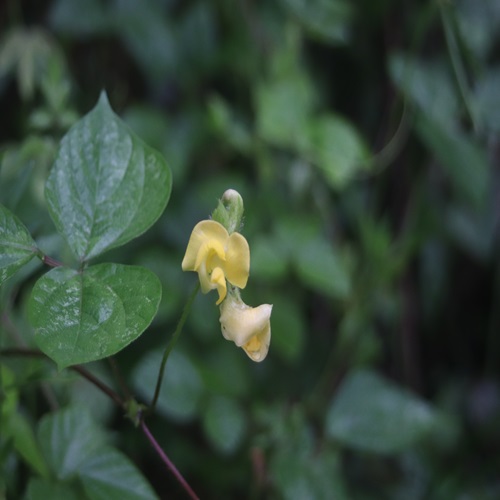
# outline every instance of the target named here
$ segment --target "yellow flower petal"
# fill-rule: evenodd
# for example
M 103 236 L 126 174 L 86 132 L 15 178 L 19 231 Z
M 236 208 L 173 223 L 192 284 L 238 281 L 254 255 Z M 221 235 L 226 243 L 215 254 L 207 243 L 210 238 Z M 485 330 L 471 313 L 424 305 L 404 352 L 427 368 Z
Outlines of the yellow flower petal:
M 227 230 L 218 222 L 211 220 L 205 220 L 200 222 L 194 227 L 189 240 L 185 255 L 182 262 L 182 269 L 185 271 L 194 271 L 199 251 L 202 245 L 208 241 L 212 240 L 217 242 L 224 248 L 229 237 Z
M 226 280 L 224 273 L 221 268 L 217 267 L 212 272 L 211 277 L 211 281 L 214 286 L 211 288 L 217 288 L 218 294 L 219 294 L 219 298 L 215 305 L 219 305 L 225 298 L 227 293 L 227 289 Z
M 242 347 L 250 358 L 254 361 L 259 362 L 266 358 L 269 348 L 271 336 L 270 317 L 273 305 L 263 304 L 255 308 L 250 307 L 241 301 L 229 296 L 222 304 L 220 308 L 221 312 L 220 320 L 222 333 L 225 338 L 234 342 L 238 347 Z
M 211 290 L 216 288 L 219 294 L 218 305 L 225 299 L 227 291 L 226 280 L 239 288 L 245 287 L 248 279 L 250 262 L 250 256 L 248 244 L 245 238 L 239 233 L 228 234 L 227 230 L 218 222 L 211 220 L 206 220 L 197 224 L 193 230 L 182 263 L 182 269 L 186 271 L 194 271 L 198 273 L 202 292 L 207 293 Z
M 226 262 L 225 269 L 226 277 L 229 282 L 241 289 L 245 287 L 248 281 L 250 265 L 250 254 L 248 242 L 240 233 L 232 233 L 229 237 L 226 250 Z

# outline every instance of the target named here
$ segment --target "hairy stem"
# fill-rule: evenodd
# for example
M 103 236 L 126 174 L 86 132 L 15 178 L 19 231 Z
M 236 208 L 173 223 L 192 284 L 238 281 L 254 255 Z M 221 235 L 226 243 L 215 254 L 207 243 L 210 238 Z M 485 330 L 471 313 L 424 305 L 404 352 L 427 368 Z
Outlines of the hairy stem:
M 168 343 L 165 349 L 161 363 L 154 394 L 150 407 L 151 410 L 154 410 L 158 399 L 163 379 L 165 369 L 168 358 L 171 352 L 175 346 L 180 336 L 183 327 L 186 321 L 193 302 L 196 296 L 200 286 L 198 282 L 185 305 L 175 331 L 172 337 Z

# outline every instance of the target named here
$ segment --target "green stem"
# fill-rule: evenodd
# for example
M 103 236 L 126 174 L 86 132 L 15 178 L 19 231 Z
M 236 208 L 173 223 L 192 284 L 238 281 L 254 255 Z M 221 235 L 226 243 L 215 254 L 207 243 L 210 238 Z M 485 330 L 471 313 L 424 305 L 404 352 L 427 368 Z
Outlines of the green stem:
M 186 321 L 193 302 L 200 287 L 199 282 L 198 282 L 185 305 L 175 331 L 172 337 L 168 343 L 165 349 L 161 363 L 153 399 L 149 408 L 152 411 L 154 411 L 159 395 L 163 379 L 165 369 L 168 358 L 171 352 L 175 346 L 180 336 L 183 327 Z

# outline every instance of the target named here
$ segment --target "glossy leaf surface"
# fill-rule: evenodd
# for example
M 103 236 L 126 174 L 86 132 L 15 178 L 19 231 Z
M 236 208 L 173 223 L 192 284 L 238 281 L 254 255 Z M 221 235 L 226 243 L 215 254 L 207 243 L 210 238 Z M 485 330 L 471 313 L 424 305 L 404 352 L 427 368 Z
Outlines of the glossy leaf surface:
M 93 361 L 112 355 L 121 350 L 138 337 L 150 323 L 156 313 L 161 297 L 161 284 L 156 276 L 145 268 L 113 264 L 99 264 L 80 272 L 62 267 L 54 269 L 39 279 L 33 290 L 29 305 L 30 320 L 35 329 L 35 339 L 41 350 L 54 360 L 60 369 L 71 365 Z
M 96 107 L 72 127 L 62 140 L 55 164 L 48 179 L 45 192 L 51 216 L 59 232 L 64 236 L 73 252 L 81 261 L 85 261 L 109 249 L 123 244 L 144 232 L 158 219 L 167 204 L 171 189 L 171 173 L 163 157 L 144 143 L 113 112 L 104 93 Z

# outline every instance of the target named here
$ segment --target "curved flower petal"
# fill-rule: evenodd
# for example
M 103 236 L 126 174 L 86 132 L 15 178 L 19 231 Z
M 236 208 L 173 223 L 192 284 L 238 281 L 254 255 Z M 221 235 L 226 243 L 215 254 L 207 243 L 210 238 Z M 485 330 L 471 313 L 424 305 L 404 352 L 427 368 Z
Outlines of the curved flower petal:
M 270 317 L 272 310 L 272 305 L 267 304 L 263 304 L 255 308 L 250 307 L 241 301 L 229 296 L 222 304 L 220 308 L 221 312 L 220 320 L 222 333 L 225 338 L 234 342 L 238 347 L 242 347 L 250 358 L 254 361 L 259 362 L 265 359 L 267 355 L 270 343 L 271 334 Z
M 227 230 L 218 222 L 211 220 L 205 220 L 197 223 L 191 234 L 186 251 L 185 255 L 182 262 L 182 269 L 185 271 L 194 271 L 199 251 L 203 244 L 208 241 L 213 240 L 219 243 L 224 248 L 229 237 Z
M 217 267 L 212 272 L 211 277 L 211 281 L 213 285 L 213 288 L 217 288 L 218 294 L 219 294 L 219 298 L 215 305 L 219 305 L 225 298 L 227 293 L 227 289 L 226 280 L 224 273 L 221 268 Z
M 239 233 L 232 233 L 229 237 L 226 249 L 226 263 L 225 267 L 226 277 L 230 283 L 240 288 L 245 288 L 249 277 L 250 261 L 250 252 L 247 240 Z

